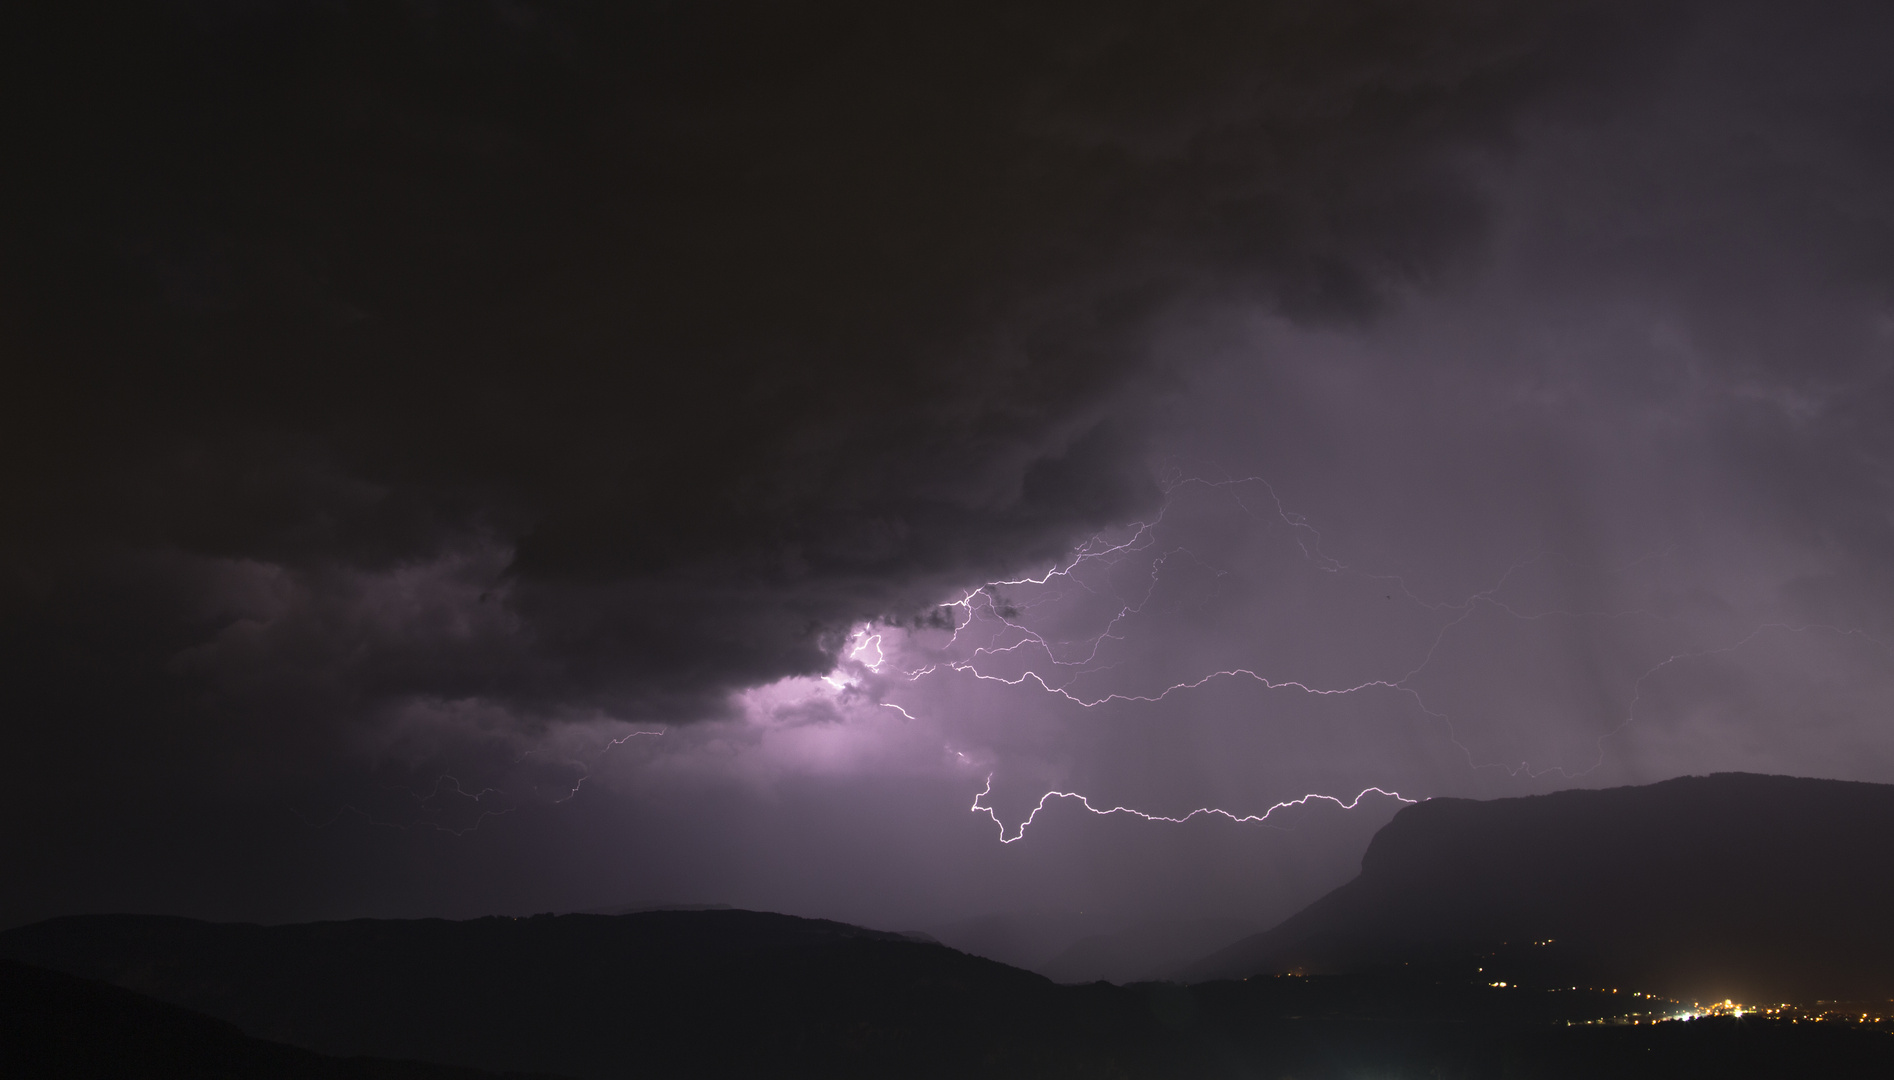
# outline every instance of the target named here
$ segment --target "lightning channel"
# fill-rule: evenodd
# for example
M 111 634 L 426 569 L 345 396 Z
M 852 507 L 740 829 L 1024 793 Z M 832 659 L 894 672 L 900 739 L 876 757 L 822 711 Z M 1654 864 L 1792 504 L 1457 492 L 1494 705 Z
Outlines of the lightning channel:
M 1011 844 L 1021 840 L 1038 815 L 1053 799 L 1075 801 L 1084 809 L 1097 816 L 1130 815 L 1147 821 L 1180 824 L 1198 817 L 1221 817 L 1237 824 L 1263 824 L 1276 812 L 1319 802 L 1330 803 L 1343 810 L 1353 810 L 1371 794 L 1393 799 L 1404 804 L 1413 804 L 1422 800 L 1378 787 L 1365 788 L 1350 800 L 1315 792 L 1275 803 L 1260 813 L 1240 814 L 1216 807 L 1202 807 L 1178 816 L 1154 814 L 1121 805 L 1105 809 L 1093 805 L 1089 798 L 1080 793 L 1053 790 L 1044 793 L 1011 837 L 1007 837 L 1007 828 L 993 808 L 980 804 L 991 795 L 993 776 L 989 774 L 984 788 L 975 797 L 970 808 L 972 812 L 986 814 L 999 830 L 1001 844 Z
M 1513 777 L 1580 779 L 1593 773 L 1608 760 L 1607 742 L 1638 721 L 1651 682 L 1682 665 L 1738 652 L 1768 633 L 1826 633 L 1860 637 L 1892 650 L 1894 645 L 1863 631 L 1830 625 L 1769 622 L 1731 628 L 1738 637 L 1712 646 L 1667 650 L 1625 683 L 1621 711 L 1593 736 L 1589 764 L 1536 765 L 1485 758 L 1463 735 L 1453 714 L 1430 703 L 1419 682 L 1457 632 L 1480 612 L 1494 612 L 1522 624 L 1552 620 L 1654 620 L 1693 637 L 1705 629 L 1641 607 L 1603 609 L 1527 608 L 1503 596 L 1521 571 L 1557 556 L 1545 549 L 1518 557 L 1483 587 L 1454 598 L 1425 598 L 1401 575 L 1358 571 L 1323 550 L 1323 536 L 1305 516 L 1288 509 L 1274 486 L 1260 476 L 1212 479 L 1171 472 L 1160 479 L 1164 498 L 1154 516 L 1093 537 L 1043 572 L 998 579 L 962 592 L 941 606 L 952 614 L 951 634 L 928 664 L 896 673 L 910 684 L 947 674 L 1047 694 L 1085 710 L 1113 704 L 1150 705 L 1224 681 L 1248 681 L 1268 691 L 1320 697 L 1394 693 L 1439 730 L 1471 770 L 1500 770 Z M 1149 606 L 1169 565 L 1186 559 L 1221 577 L 1225 571 L 1207 563 L 1187 546 L 1165 544 L 1162 529 L 1180 494 L 1193 489 L 1224 492 L 1244 515 L 1287 528 L 1311 569 L 1377 583 L 1416 607 L 1441 616 L 1417 657 L 1398 669 L 1353 682 L 1326 684 L 1253 665 L 1227 667 L 1145 690 L 1080 691 L 1078 681 L 1116 666 L 1102 661 L 1105 644 L 1127 642 L 1125 625 Z M 1326 795 L 1303 796 L 1258 815 L 1240 815 L 1206 806 L 1179 818 L 1119 806 L 1102 810 L 1076 792 L 1048 791 L 1013 836 L 983 802 L 991 793 L 992 776 L 973 804 L 993 818 L 1004 842 L 1014 843 L 1049 800 L 1078 800 L 1093 814 L 1129 813 L 1152 821 L 1180 821 L 1207 814 L 1256 821 L 1281 808 L 1316 798 L 1351 807 L 1374 792 L 1405 799 L 1382 788 L 1368 788 L 1349 801 Z M 1034 612 L 1078 593 L 1114 601 L 1098 632 L 1073 640 L 1058 640 L 1035 628 Z M 1111 572 L 1132 559 L 1149 559 L 1148 572 L 1127 597 L 1108 575 L 1100 588 L 1080 574 L 1092 566 Z M 864 635 L 847 655 L 862 660 L 872 639 L 875 671 L 888 656 L 881 637 Z M 1675 553 L 1665 546 L 1604 572 L 1612 578 Z M 978 623 L 991 628 L 985 641 L 965 641 Z M 909 720 L 915 715 L 899 703 L 879 701 Z M 989 664 L 1005 658 L 1012 671 L 994 672 Z

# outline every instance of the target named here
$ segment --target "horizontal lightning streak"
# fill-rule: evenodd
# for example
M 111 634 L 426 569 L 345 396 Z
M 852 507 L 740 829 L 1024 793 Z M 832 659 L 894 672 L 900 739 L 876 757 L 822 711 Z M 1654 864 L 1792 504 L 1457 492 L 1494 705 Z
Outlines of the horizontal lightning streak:
M 1075 792 L 1049 791 L 1040 797 L 1036 806 L 1020 824 L 1016 834 L 1008 838 L 1005 826 L 994 809 L 980 804 L 991 794 L 993 777 L 989 773 L 984 789 L 972 800 L 971 812 L 985 812 L 998 828 L 1001 843 L 1010 844 L 1022 839 L 1026 830 L 1052 799 L 1075 800 L 1090 813 L 1100 816 L 1127 814 L 1152 822 L 1183 823 L 1200 816 L 1220 816 L 1236 824 L 1264 823 L 1278 811 L 1319 801 L 1331 803 L 1344 810 L 1354 810 L 1368 794 L 1377 794 L 1409 805 L 1420 801 L 1380 787 L 1365 788 L 1350 800 L 1324 794 L 1312 793 L 1276 803 L 1260 814 L 1240 814 L 1219 808 L 1207 807 L 1195 809 L 1181 816 L 1153 814 L 1123 806 L 1101 809 L 1092 805 L 1086 796 Z
M 487 786 L 476 792 L 469 792 L 462 788 L 459 779 L 442 773 L 426 796 L 411 790 L 407 792 L 423 813 L 439 813 L 429 803 L 441 794 L 444 786 L 451 785 L 452 792 L 481 806 L 481 811 L 470 824 L 457 828 L 423 818 L 405 824 L 377 819 L 372 813 L 349 804 L 342 804 L 327 821 L 312 822 L 300 811 L 290 806 L 290 811 L 313 828 L 325 829 L 344 816 L 353 816 L 372 826 L 403 831 L 422 829 L 458 836 L 477 831 L 487 820 L 516 812 L 520 807 L 520 801 L 502 789 Z M 637 737 L 664 735 L 664 731 L 636 730 L 607 741 L 598 751 L 594 758 Z M 572 787 L 564 796 L 550 801 L 550 805 L 560 805 L 573 800 L 589 777 L 588 773 L 579 776 Z M 496 810 L 485 809 L 483 802 L 489 795 L 506 800 L 511 804 Z M 514 763 L 545 751 L 529 748 Z M 383 790 L 405 790 L 398 788 L 387 788 Z
M 1030 679 L 1049 693 L 1062 697 L 1083 707 L 1090 708 L 1116 701 L 1150 703 L 1162 701 L 1172 693 L 1195 689 L 1217 679 L 1242 677 L 1250 679 L 1271 690 L 1291 689 L 1318 696 L 1346 695 L 1378 687 L 1412 693 L 1400 681 L 1370 680 L 1353 686 L 1337 688 L 1316 688 L 1294 680 L 1274 681 L 1249 669 L 1231 669 L 1214 672 L 1193 681 L 1175 684 L 1154 695 L 1112 693 L 1090 700 L 1075 695 L 1063 688 L 1050 685 L 1036 672 L 1028 671 L 1015 679 L 979 673 L 969 662 L 949 663 L 950 668 L 982 680 L 998 682 L 1011 686 L 1018 686 Z
M 1494 611 L 1523 624 L 1554 619 L 1667 619 L 1649 610 L 1523 610 L 1501 596 L 1522 569 L 1558 555 L 1544 550 L 1515 559 L 1489 586 L 1455 598 L 1422 598 L 1401 575 L 1356 572 L 1362 579 L 1388 585 L 1399 598 L 1444 617 L 1433 628 L 1432 641 L 1410 670 L 1340 686 L 1315 685 L 1301 679 L 1273 677 L 1250 667 L 1227 668 L 1144 692 L 1081 693 L 1076 681 L 1116 665 L 1099 663 L 1104 642 L 1126 642 L 1120 629 L 1152 600 L 1168 561 L 1181 554 L 1202 563 L 1187 547 L 1160 550 L 1160 529 L 1172 508 L 1172 496 L 1187 487 L 1225 489 L 1242 512 L 1258 519 L 1271 517 L 1291 531 L 1305 559 L 1322 572 L 1340 574 L 1351 568 L 1323 551 L 1321 534 L 1304 516 L 1289 511 L 1272 485 L 1260 477 L 1212 480 L 1171 475 L 1163 485 L 1165 502 L 1150 520 L 1128 523 L 1129 536 L 1115 543 L 1098 536 L 1080 546 L 1070 558 L 1040 574 L 992 581 L 942 606 L 965 611 L 944 648 L 952 648 L 977 621 L 996 626 L 993 637 L 956 660 L 944 659 L 902 674 L 909 683 L 943 671 L 1007 686 L 1036 685 L 1040 690 L 1089 710 L 1112 703 L 1149 704 L 1223 680 L 1247 680 L 1266 688 L 1326 698 L 1386 690 L 1407 696 L 1421 715 L 1442 726 L 1446 738 L 1473 770 L 1498 769 L 1514 776 L 1581 778 L 1602 767 L 1608 754 L 1604 742 L 1636 723 L 1650 681 L 1677 665 L 1739 651 L 1764 634 L 1821 632 L 1860 637 L 1889 649 L 1893 644 L 1860 630 L 1824 625 L 1799 625 L 1777 622 L 1754 625 L 1728 644 L 1678 651 L 1663 657 L 1631 679 L 1623 710 L 1594 740 L 1595 760 L 1582 767 L 1485 760 L 1463 739 L 1453 716 L 1430 705 L 1415 681 L 1435 663 L 1450 635 L 1481 611 Z M 1111 568 L 1148 552 L 1150 577 L 1134 600 L 1118 595 L 1121 605 L 1090 640 L 1053 642 L 1026 623 L 1036 607 L 1060 601 L 1061 593 L 1018 599 L 997 592 L 1006 586 L 1075 587 L 1099 594 L 1078 572 L 1089 563 Z M 1202 808 L 1180 818 L 1146 814 L 1124 806 L 1102 811 L 1072 792 L 1047 792 L 1033 813 L 1055 798 L 1079 799 L 1093 814 L 1130 813 L 1152 820 L 1179 821 L 1207 813 L 1250 821 L 1214 808 Z M 1030 649 L 1052 667 L 1002 675 L 981 670 L 989 658 L 1016 657 Z M 1611 570 L 1612 577 L 1674 553 L 1665 547 Z M 1269 501 L 1253 508 L 1243 489 L 1258 484 Z M 881 702 L 912 720 L 913 714 L 901 706 Z M 974 809 L 991 811 L 982 805 L 988 790 L 975 799 Z

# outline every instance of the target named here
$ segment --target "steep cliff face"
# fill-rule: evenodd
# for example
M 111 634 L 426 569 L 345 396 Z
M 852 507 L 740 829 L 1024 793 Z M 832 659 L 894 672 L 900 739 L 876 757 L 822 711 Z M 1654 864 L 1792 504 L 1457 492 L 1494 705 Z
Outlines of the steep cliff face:
M 1295 970 L 1343 971 L 1549 939 L 1540 965 L 1546 978 L 1631 984 L 1679 995 L 1761 999 L 1894 996 L 1894 920 L 1887 915 L 1894 897 L 1894 786 L 1743 774 L 1720 774 L 1632 787 L 1490 801 L 1432 800 L 1403 810 L 1369 844 L 1360 876 L 1273 929 L 1229 946 L 1188 969 L 1192 978 L 1238 977 Z

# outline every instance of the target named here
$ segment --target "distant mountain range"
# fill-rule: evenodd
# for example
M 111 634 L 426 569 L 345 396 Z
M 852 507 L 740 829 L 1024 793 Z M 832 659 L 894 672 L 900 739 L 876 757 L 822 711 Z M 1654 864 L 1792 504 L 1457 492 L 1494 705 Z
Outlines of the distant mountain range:
M 1032 969 L 1060 983 L 1082 983 L 1102 980 L 1122 984 L 1136 981 L 1175 980 L 1188 963 L 1212 949 L 1248 935 L 1258 925 L 1253 921 L 1230 919 L 1147 920 L 1110 934 L 1100 934 L 1082 937 Z
M 1266 921 L 1224 918 L 1149 920 L 1127 924 L 1095 913 L 1053 909 L 1029 909 L 985 915 L 927 927 L 926 935 L 953 948 L 1042 974 L 1059 983 L 1113 982 L 1118 984 L 1168 979 L 1209 952 L 1261 929 Z
M 1581 790 L 1483 802 L 1439 798 L 1402 809 L 1371 841 L 1358 876 L 1273 929 L 1238 942 L 1181 971 L 1183 978 L 1198 980 L 1290 972 L 1346 972 L 1450 955 L 1471 955 L 1501 944 L 1550 941 L 1536 965 L 1545 981 L 1643 988 L 1686 1000 L 1793 1001 L 1826 998 L 1888 999 L 1894 992 L 1894 786 L 1749 774 L 1719 774 L 1609 790 Z
M 61 918 L 0 933 L 0 955 L 98 983 L 82 983 L 12 964 L 7 979 L 54 978 L 98 999 L 68 1011 L 75 1032 L 91 1022 L 123 1043 L 165 1054 L 169 1028 L 253 1055 L 304 1054 L 293 1068 L 174 1075 L 354 1076 L 333 1068 L 411 1068 L 398 1062 L 336 1062 L 361 1055 L 583 1078 L 773 1076 L 1031 1076 L 1400 1075 L 1458 1077 L 1894 1075 L 1894 1036 L 1876 1026 L 1745 1021 L 1647 1025 L 1675 1006 L 1631 991 L 1758 999 L 1894 997 L 1894 939 L 1883 911 L 1894 884 L 1894 787 L 1731 775 L 1485 803 L 1440 799 L 1405 809 L 1372 842 L 1359 877 L 1280 925 L 1199 961 L 1200 984 L 1065 985 L 916 936 L 725 908 L 468 920 L 364 920 L 269 927 L 130 915 Z M 47 1025 L 15 1021 L 0 1034 L 45 1049 Z M 1606 1018 L 1646 1021 L 1633 1029 L 1588 1024 Z M 136 1075 L 137 1069 L 59 1075 Z

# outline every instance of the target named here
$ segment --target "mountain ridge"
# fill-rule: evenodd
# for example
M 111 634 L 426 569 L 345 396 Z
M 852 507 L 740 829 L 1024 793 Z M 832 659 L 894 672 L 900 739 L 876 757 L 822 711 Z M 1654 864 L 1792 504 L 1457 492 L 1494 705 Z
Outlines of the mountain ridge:
M 1341 972 L 1517 942 L 1562 941 L 1570 975 L 1643 982 L 1648 988 L 1705 999 L 1791 1000 L 1819 997 L 1894 997 L 1894 932 L 1880 910 L 1894 890 L 1894 785 L 1724 772 L 1631 787 L 1573 790 L 1502 800 L 1433 799 L 1403 809 L 1369 842 L 1360 874 L 1275 927 L 1210 954 L 1180 973 L 1192 981 L 1300 971 Z
M 919 1054 L 941 1075 L 975 1068 L 996 1052 L 1025 1075 L 1082 1075 L 1129 1054 L 1113 1031 L 1126 1029 L 1122 1006 L 1087 993 L 1070 994 L 1043 977 L 901 934 L 821 920 L 733 909 L 449 920 L 354 920 L 274 926 L 208 923 L 168 916 L 70 916 L 0 933 L 0 955 L 111 983 L 232 1022 L 248 1034 L 335 1055 L 372 1054 L 475 1067 L 596 1077 L 756 1073 L 812 1053 L 839 1075 L 888 1075 Z M 983 1031 L 978 1046 L 956 1033 L 970 1027 Z

